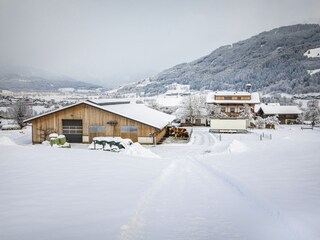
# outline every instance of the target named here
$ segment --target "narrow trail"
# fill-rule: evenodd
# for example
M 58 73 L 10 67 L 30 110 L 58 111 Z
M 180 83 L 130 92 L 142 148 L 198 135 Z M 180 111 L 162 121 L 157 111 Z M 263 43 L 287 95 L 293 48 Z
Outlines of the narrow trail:
M 206 163 L 206 159 L 215 155 L 206 154 L 213 151 L 216 140 L 206 129 L 194 130 L 194 134 L 189 144 L 180 146 L 160 146 L 167 149 L 157 152 L 157 148 L 154 149 L 157 154 L 164 158 L 171 159 L 171 163 L 164 170 L 142 197 L 136 209 L 136 213 L 123 227 L 119 239 L 123 240 L 140 239 L 213 239 L 217 240 L 230 239 L 266 240 L 301 239 L 286 222 L 277 211 L 272 209 L 251 192 L 240 182 L 236 179 Z
M 175 171 L 176 165 L 175 161 L 172 161 L 162 172 L 161 174 L 154 182 L 151 186 L 145 193 L 142 197 L 136 209 L 135 210 L 135 214 L 130 220 L 128 223 L 122 226 L 122 231 L 118 239 L 121 240 L 137 239 L 141 234 L 143 228 L 145 224 L 144 214 L 146 210 L 150 204 L 153 200 L 155 194 L 159 191 L 173 171 Z

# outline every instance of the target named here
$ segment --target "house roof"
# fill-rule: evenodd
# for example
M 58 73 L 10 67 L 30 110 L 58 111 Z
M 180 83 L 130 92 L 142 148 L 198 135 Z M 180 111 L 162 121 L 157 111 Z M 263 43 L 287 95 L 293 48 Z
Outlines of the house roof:
M 241 92 L 223 91 L 219 91 L 217 92 L 212 92 L 208 94 L 206 99 L 206 103 L 214 103 L 219 104 L 223 103 L 248 104 L 256 104 L 260 103 L 260 97 L 258 92 L 248 93 L 250 92 Z M 251 96 L 251 99 L 249 100 L 217 100 L 216 101 L 215 96 Z
M 254 107 L 254 112 L 257 113 L 260 109 L 261 106 L 267 106 L 265 105 L 270 106 L 276 107 L 274 106 L 280 106 L 280 103 L 262 103 L 260 104 L 256 104 Z
M 262 106 L 261 104 L 259 111 L 260 109 L 262 110 L 264 114 L 270 115 L 279 114 L 300 114 L 303 112 L 296 106 L 287 106 L 267 105 L 263 104 Z
M 104 102 L 99 104 L 105 104 L 101 105 L 95 103 L 91 100 L 92 101 L 85 101 L 81 102 L 65 107 L 43 114 L 25 120 L 25 122 L 29 122 L 38 118 L 52 114 L 81 104 L 86 104 L 104 111 L 110 112 L 135 121 L 154 127 L 158 129 L 162 129 L 171 122 L 175 119 L 175 116 L 171 115 L 152 109 L 148 107 L 143 104 L 133 103 L 125 103 L 121 102 L 121 103 L 117 102 L 113 104 Z M 101 102 L 103 101 L 98 101 Z

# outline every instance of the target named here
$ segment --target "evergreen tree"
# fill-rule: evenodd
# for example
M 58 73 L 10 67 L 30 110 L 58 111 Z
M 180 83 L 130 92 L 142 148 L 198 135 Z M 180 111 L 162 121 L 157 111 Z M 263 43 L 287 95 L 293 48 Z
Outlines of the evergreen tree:
M 320 117 L 319 101 L 315 99 L 313 99 L 307 102 L 307 109 L 304 115 L 305 120 L 311 121 L 312 126 L 314 126 L 317 121 L 319 121 Z

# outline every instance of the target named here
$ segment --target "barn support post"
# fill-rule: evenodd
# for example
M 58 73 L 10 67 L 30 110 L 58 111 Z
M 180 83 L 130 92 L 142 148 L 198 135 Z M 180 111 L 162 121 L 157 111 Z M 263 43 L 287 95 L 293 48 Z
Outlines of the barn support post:
M 107 124 L 112 126 L 113 130 L 112 128 L 112 137 L 114 137 L 115 126 L 116 126 L 118 122 L 116 121 L 111 121 L 107 122 Z

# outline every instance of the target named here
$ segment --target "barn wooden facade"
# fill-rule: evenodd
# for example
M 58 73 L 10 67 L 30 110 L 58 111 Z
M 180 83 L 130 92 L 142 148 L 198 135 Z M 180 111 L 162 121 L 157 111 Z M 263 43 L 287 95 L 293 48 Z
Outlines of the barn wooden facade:
M 69 142 L 74 142 L 87 143 L 91 142 L 94 137 L 101 136 L 105 136 L 129 138 L 136 142 L 151 144 L 159 142 L 166 134 L 166 127 L 175 117 L 149 108 L 143 104 L 139 104 L 127 102 L 105 103 L 103 104 L 86 101 L 31 118 L 25 121 L 32 124 L 32 139 L 33 143 L 40 143 L 45 140 L 48 132 L 56 132 L 59 134 L 64 134 Z

